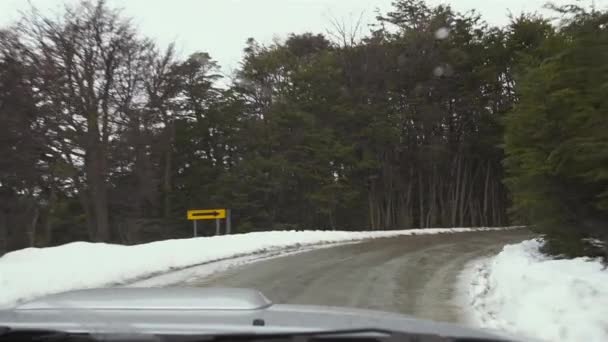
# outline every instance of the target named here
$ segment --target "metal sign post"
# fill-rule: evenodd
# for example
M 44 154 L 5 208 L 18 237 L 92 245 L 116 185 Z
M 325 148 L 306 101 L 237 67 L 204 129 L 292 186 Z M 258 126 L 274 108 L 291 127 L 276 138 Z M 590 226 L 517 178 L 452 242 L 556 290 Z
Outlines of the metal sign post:
M 187 210 L 187 219 L 193 221 L 193 236 L 196 237 L 198 236 L 197 227 L 197 220 L 209 220 L 214 219 L 216 222 L 216 229 L 215 236 L 220 235 L 220 219 L 226 219 L 226 234 L 230 234 L 231 226 L 230 213 L 230 209 L 205 209 L 201 210 Z
M 227 209 L 226 227 L 226 233 L 227 235 L 231 234 L 231 210 L 229 209 Z

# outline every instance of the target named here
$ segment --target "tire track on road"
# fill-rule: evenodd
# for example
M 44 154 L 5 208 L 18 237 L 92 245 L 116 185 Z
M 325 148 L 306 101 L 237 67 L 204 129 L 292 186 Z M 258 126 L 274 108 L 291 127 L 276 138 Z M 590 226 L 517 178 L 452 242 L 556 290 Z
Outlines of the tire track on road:
M 245 287 L 258 289 L 275 303 L 341 306 L 374 309 L 403 313 L 420 318 L 451 322 L 462 322 L 460 309 L 453 299 L 458 276 L 465 264 L 471 260 L 497 252 L 506 244 L 518 242 L 534 237 L 529 231 L 522 229 L 515 230 L 448 234 L 408 236 L 373 240 L 366 242 L 312 251 L 237 267 L 204 279 L 198 279 L 183 285 L 199 286 Z

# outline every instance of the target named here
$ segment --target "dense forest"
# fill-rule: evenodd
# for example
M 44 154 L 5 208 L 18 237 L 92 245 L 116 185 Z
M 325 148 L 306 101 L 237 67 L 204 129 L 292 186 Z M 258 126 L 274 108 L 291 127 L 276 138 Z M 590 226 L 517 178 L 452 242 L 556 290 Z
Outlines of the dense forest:
M 514 16 L 506 27 L 492 27 L 474 12 L 457 13 L 448 6 L 431 7 L 418 0 L 395 0 L 391 12 L 380 14 L 364 36 L 336 22 L 329 34 L 295 33 L 267 46 L 251 38 L 245 43 L 241 65 L 229 80 L 221 75 L 218 65 L 206 51 L 181 58 L 173 46 L 163 47 L 142 35 L 121 12 L 100 1 L 84 1 L 58 15 L 46 16 L 33 8 L 12 26 L 0 28 L 0 252 L 31 246 L 51 246 L 78 240 L 131 244 L 161 239 L 190 237 L 191 229 L 184 212 L 191 208 L 227 207 L 233 211 L 233 231 L 304 229 L 397 229 L 428 227 L 529 225 L 548 235 L 553 253 L 588 254 L 585 246 L 608 240 L 608 13 L 574 6 L 553 8 L 560 21 L 529 14 Z

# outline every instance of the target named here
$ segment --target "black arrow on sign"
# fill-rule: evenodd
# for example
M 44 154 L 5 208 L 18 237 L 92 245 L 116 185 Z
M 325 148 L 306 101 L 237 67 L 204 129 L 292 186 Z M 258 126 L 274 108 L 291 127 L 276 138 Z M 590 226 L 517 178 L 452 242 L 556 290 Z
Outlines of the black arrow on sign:
M 203 213 L 196 213 L 192 216 L 219 216 L 220 214 L 220 212 L 214 211 L 215 212 Z

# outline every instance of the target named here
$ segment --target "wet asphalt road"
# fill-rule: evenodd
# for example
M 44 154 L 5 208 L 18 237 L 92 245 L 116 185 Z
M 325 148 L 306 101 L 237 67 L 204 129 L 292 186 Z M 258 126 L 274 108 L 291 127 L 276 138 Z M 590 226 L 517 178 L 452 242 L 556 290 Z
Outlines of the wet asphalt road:
M 505 244 L 514 243 L 534 237 L 526 230 L 519 230 L 430 235 L 408 236 L 374 240 L 367 242 L 317 250 L 259 262 L 231 269 L 204 279 L 196 280 L 184 285 L 195 286 L 218 286 L 256 288 L 276 303 L 346 306 L 404 313 L 420 318 L 451 322 L 462 322 L 462 314 L 454 298 L 458 276 L 467 262 L 480 257 L 498 253 Z

